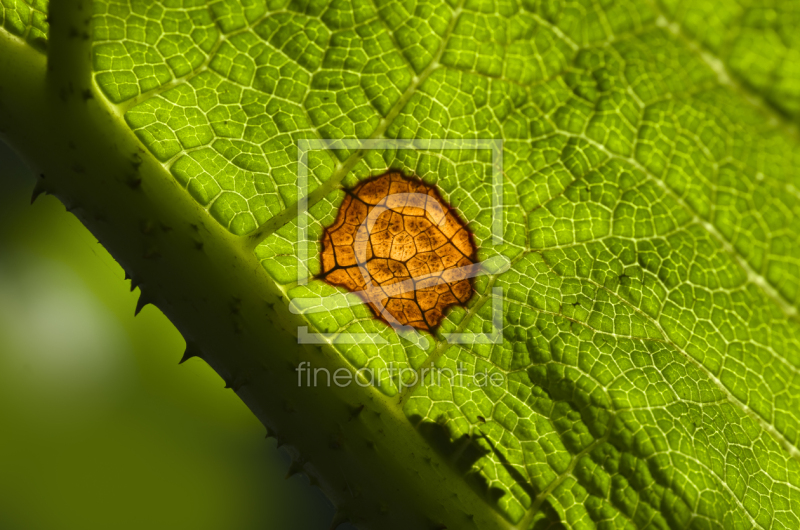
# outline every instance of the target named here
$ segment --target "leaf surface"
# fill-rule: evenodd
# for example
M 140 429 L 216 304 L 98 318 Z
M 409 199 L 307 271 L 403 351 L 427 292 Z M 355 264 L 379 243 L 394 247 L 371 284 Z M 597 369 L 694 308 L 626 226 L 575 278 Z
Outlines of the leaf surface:
M 335 217 L 345 188 L 392 168 L 434 184 L 468 222 L 483 260 L 502 254 L 512 262 L 509 271 L 477 278 L 471 303 L 450 313 L 435 337 L 409 342 L 360 305 L 306 315 L 308 323 L 352 369 L 403 369 L 403 384 L 386 374 L 375 385 L 398 402 L 410 424 L 453 453 L 454 462 L 515 529 L 557 523 L 576 528 L 800 528 L 800 245 L 797 120 L 800 109 L 800 45 L 796 2 L 660 1 L 331 1 L 185 0 L 181 2 L 95 1 L 93 27 L 94 82 L 141 141 L 208 214 L 233 234 L 251 241 L 269 279 L 290 298 L 324 298 L 339 291 L 319 280 L 319 237 Z M 502 242 L 492 241 L 494 163 L 489 149 L 431 148 L 360 148 L 346 142 L 308 153 L 306 190 L 298 185 L 298 142 L 326 140 L 502 140 Z M 468 375 L 498 373 L 503 385 L 410 384 L 416 373 L 432 365 Z M 17 35 L 35 34 L 14 19 L 28 4 L 11 2 L 2 26 Z M 502 340 L 493 344 L 479 337 L 496 331 L 493 309 L 500 304 Z M 467 344 L 450 344 L 448 333 L 472 333 Z M 296 216 L 298 199 L 308 196 L 308 218 Z M 339 339 L 347 333 L 370 334 L 353 345 Z

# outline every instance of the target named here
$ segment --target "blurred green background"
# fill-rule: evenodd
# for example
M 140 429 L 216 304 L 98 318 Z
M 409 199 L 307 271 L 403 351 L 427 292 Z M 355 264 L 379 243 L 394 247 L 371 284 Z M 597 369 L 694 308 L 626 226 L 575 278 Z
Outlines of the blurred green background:
M 133 317 L 138 291 L 131 294 L 122 269 L 55 197 L 43 196 L 29 206 L 34 177 L 14 152 L 0 141 L 0 528 L 5 530 L 118 529 L 328 529 L 334 511 L 321 492 L 299 476 L 284 480 L 289 458 L 276 448 L 274 439 L 264 440 L 265 429 L 206 364 L 197 358 L 178 366 L 185 343 L 160 310 L 148 305 L 137 318 Z

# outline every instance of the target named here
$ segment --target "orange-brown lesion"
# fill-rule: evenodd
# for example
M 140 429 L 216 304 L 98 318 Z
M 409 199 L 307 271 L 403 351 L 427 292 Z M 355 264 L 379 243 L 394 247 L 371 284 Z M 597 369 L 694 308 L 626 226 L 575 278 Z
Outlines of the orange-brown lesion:
M 382 314 L 382 308 L 401 324 L 432 332 L 438 327 L 450 307 L 466 303 L 473 294 L 471 279 L 454 274 L 442 281 L 444 272 L 476 263 L 476 250 L 471 234 L 464 223 L 431 186 L 414 177 L 407 177 L 397 172 L 390 172 L 361 183 L 347 192 L 334 222 L 322 235 L 321 277 L 330 284 L 343 287 L 360 295 L 380 319 L 389 322 Z M 397 289 L 400 282 L 409 289 Z

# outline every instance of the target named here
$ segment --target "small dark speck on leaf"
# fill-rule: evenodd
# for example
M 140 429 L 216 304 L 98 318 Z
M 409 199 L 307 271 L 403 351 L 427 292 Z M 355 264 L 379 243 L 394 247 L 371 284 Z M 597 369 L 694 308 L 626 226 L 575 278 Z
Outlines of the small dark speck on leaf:
M 159 257 L 160 257 L 160 253 L 157 249 L 153 248 L 150 248 L 144 252 L 143 257 L 145 259 L 155 259 Z

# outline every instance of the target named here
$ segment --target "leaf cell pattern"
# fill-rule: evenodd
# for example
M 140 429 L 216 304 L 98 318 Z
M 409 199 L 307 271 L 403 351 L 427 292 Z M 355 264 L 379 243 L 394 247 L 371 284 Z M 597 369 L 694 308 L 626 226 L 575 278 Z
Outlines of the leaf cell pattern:
M 797 29 L 800 25 L 800 5 L 790 0 L 782 0 L 773 2 L 753 1 L 741 1 L 731 2 L 723 0 L 700 2 L 692 2 L 685 0 L 668 0 L 661 3 L 666 18 L 662 20 L 671 31 L 688 36 L 712 54 L 714 58 L 727 66 L 731 75 L 763 96 L 765 102 L 796 122 L 800 114 L 800 41 Z
M 0 0 L 0 26 L 11 34 L 21 38 L 35 48 L 44 51 L 47 46 L 47 37 L 49 30 L 49 23 L 47 19 L 47 0 Z
M 477 278 L 470 302 L 447 313 L 427 349 L 404 341 L 360 306 L 307 316 L 310 327 L 323 332 L 375 332 L 386 344 L 330 344 L 353 368 L 377 368 L 391 362 L 418 369 L 429 365 L 502 375 L 501 387 L 419 386 L 404 389 L 383 381 L 378 388 L 397 398 L 414 426 L 436 425 L 457 440 L 469 435 L 482 449 L 479 459 L 467 463 L 467 473 L 514 528 L 793 528 L 800 528 L 800 216 L 797 9 L 794 1 L 720 0 L 528 0 L 136 1 L 94 1 L 94 80 L 141 140 L 209 214 L 235 234 L 264 234 L 256 252 L 271 280 L 292 298 L 325 297 L 338 290 L 320 280 L 296 286 L 297 273 L 321 274 L 319 260 L 298 260 L 301 243 L 320 255 L 322 236 L 349 195 L 343 191 L 387 170 L 418 175 L 470 221 L 480 261 L 500 252 L 513 262 L 509 271 Z M 491 159 L 486 153 L 451 150 L 333 149 L 308 156 L 309 225 L 303 232 L 292 213 L 301 194 L 297 187 L 297 140 L 304 139 L 496 138 L 504 140 L 504 244 L 491 246 Z M 504 288 L 501 343 L 448 344 L 445 333 L 491 330 L 494 286 Z

